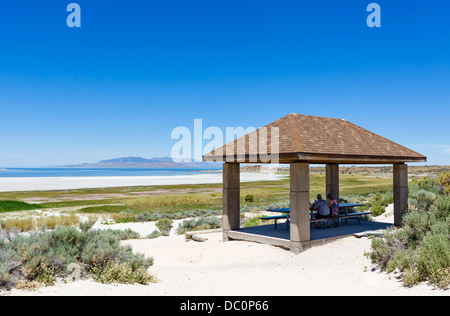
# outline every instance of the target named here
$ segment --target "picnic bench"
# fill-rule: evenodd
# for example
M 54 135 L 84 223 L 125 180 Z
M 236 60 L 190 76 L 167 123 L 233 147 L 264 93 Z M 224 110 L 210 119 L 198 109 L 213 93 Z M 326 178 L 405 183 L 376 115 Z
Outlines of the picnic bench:
M 281 215 L 277 216 L 274 216 L 262 217 L 261 220 L 274 220 L 274 228 L 277 229 L 277 221 L 280 219 L 286 219 L 289 217 L 286 215 Z
M 342 214 L 340 213 L 338 217 L 338 225 L 340 225 L 340 219 L 345 219 L 345 223 L 347 224 L 348 223 L 348 219 L 356 219 L 358 220 L 358 224 L 360 224 L 360 220 L 362 216 L 371 214 L 371 212 L 361 212 L 349 213 L 349 209 L 352 208 L 360 206 L 364 206 L 364 204 L 363 204 L 362 204 L 341 203 L 340 205 L 339 203 L 339 210 L 345 212 Z
M 347 224 L 347 220 L 350 219 L 356 219 L 358 220 L 358 224 L 360 224 L 361 217 L 365 215 L 368 215 L 373 214 L 369 211 L 365 211 L 367 212 L 360 212 L 344 214 L 340 214 L 338 218 L 338 224 L 340 219 L 345 219 Z
M 326 217 L 328 218 L 322 218 L 314 219 L 312 218 L 310 219 L 310 223 L 323 223 L 325 229 L 327 226 L 327 222 L 330 217 Z
M 278 209 L 270 209 L 266 211 L 268 211 L 278 213 L 282 213 L 282 215 L 274 216 L 261 217 L 261 220 L 267 221 L 268 220 L 274 220 L 274 228 L 277 229 L 277 221 L 281 219 L 286 219 L 287 221 L 287 223 L 289 223 L 290 217 L 290 208 L 280 208 Z M 289 225 L 287 225 L 287 229 L 289 229 Z
M 371 213 L 370 211 L 364 212 L 349 213 L 349 209 L 354 207 L 363 206 L 365 204 L 359 204 L 343 203 L 339 205 L 339 210 L 340 214 L 337 218 L 337 223 L 340 227 L 340 219 L 345 219 L 346 225 L 348 219 L 358 219 L 358 226 L 360 223 L 361 217 L 366 215 L 370 215 Z M 266 211 L 282 213 L 284 215 L 273 216 L 261 217 L 261 220 L 274 220 L 274 228 L 277 229 L 277 221 L 281 219 L 286 219 L 289 224 L 290 216 L 290 208 L 282 208 L 278 209 L 269 209 Z M 315 211 L 311 211 L 311 216 L 310 223 L 323 223 L 325 229 L 327 226 L 327 221 L 332 217 L 314 219 L 313 216 Z M 287 225 L 288 230 L 290 225 Z

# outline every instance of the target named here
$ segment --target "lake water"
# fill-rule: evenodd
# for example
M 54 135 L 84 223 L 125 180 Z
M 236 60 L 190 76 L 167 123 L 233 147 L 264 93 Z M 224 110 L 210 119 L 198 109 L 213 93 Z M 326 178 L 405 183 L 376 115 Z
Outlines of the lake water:
M 219 172 L 221 170 L 212 168 L 204 169 L 174 168 L 9 168 L 1 169 L 0 167 L 0 178 L 15 177 L 13 178 L 28 177 L 85 177 L 130 176 L 172 176 L 197 174 L 202 173 L 207 170 L 216 170 Z

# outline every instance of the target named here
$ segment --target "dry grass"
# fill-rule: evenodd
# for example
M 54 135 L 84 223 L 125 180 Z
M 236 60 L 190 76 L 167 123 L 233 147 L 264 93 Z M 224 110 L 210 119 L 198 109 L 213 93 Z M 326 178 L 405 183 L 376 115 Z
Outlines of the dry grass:
M 80 218 L 74 214 L 68 215 L 58 215 L 43 217 L 36 217 L 16 218 L 4 220 L 2 226 L 6 230 L 10 231 L 12 230 L 16 230 L 20 232 L 26 232 L 40 229 L 40 228 L 44 227 L 48 229 L 53 229 L 59 226 L 69 226 L 78 225 L 80 222 Z

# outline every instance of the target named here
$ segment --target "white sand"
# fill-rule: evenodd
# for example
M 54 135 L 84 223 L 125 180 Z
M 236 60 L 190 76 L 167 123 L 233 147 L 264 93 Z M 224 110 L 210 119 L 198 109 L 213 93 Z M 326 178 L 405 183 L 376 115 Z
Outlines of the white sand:
M 324 245 L 315 247 L 297 255 L 283 249 L 267 245 L 240 241 L 223 242 L 221 233 L 202 235 L 209 240 L 202 243 L 191 241 L 186 243 L 183 236 L 176 235 L 149 240 L 132 240 L 124 243 L 132 245 L 133 249 L 155 259 L 155 264 L 148 270 L 158 278 L 159 282 L 145 286 L 141 285 L 110 285 L 100 284 L 90 280 L 85 280 L 41 288 L 33 291 L 15 290 L 2 294 L 7 295 L 180 295 L 196 296 L 223 295 L 331 295 L 450 295 L 450 291 L 436 290 L 425 284 L 410 288 L 404 287 L 398 278 L 398 274 L 389 274 L 373 271 L 370 261 L 362 254 L 370 249 L 370 240 L 366 238 L 347 237 Z
M 170 176 L 134 176 L 100 177 L 39 177 L 35 178 L 31 177 L 21 178 L 0 178 L 0 192 L 18 191 L 59 190 L 94 188 L 119 187 L 132 186 L 172 185 L 183 184 L 197 184 L 222 183 L 222 173 L 199 173 L 201 174 Z M 261 173 L 241 172 L 241 182 L 275 180 L 279 180 L 284 176 L 273 173 Z

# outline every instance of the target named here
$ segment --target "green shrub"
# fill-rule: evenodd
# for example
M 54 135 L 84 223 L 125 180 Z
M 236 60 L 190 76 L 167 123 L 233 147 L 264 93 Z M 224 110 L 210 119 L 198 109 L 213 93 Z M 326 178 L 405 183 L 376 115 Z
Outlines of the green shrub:
M 83 222 L 79 224 L 79 227 L 81 231 L 86 232 L 90 230 L 94 225 L 97 222 L 94 220 L 90 220 Z
M 246 202 L 254 202 L 254 196 L 250 194 L 247 194 L 244 198 Z
M 447 288 L 450 284 L 450 242 L 448 236 L 448 227 L 446 233 L 447 234 L 436 233 L 438 234 L 432 233 L 426 235 L 421 242 L 417 257 L 418 269 L 421 276 L 441 288 Z
M 443 190 L 439 194 L 437 180 L 426 178 L 422 181 L 413 183 L 410 192 L 410 209 L 403 218 L 403 228 L 396 230 L 389 230 L 385 238 L 376 238 L 372 240 L 372 251 L 367 255 L 383 269 L 389 273 L 397 269 L 402 272 L 402 280 L 405 285 L 412 286 L 423 281 L 427 281 L 442 289 L 450 287 L 450 198 Z
M 371 203 L 376 204 L 380 204 L 381 206 L 383 198 L 383 197 L 381 193 L 382 192 L 376 192 L 378 193 L 369 196 L 370 199 L 369 199 Z
M 155 281 L 153 277 L 148 274 L 145 267 L 140 267 L 136 269 L 129 263 L 121 263 L 113 261 L 108 263 L 104 266 L 98 267 L 93 267 L 93 272 L 97 281 L 103 283 L 118 283 L 127 284 L 136 283 L 145 285 L 151 282 Z
M 172 229 L 173 221 L 170 219 L 166 218 L 162 218 L 157 221 L 155 225 L 157 225 L 156 226 L 164 236 L 168 236 L 170 233 L 171 227 Z
M 109 280 L 117 274 L 108 271 L 121 265 L 132 270 L 138 280 L 145 280 L 144 270 L 153 264 L 153 258 L 146 258 L 141 254 L 134 254 L 130 246 L 119 245 L 121 240 L 137 234 L 131 231 L 121 232 L 110 230 L 97 230 L 81 231 L 73 227 L 59 227 L 54 230 L 38 233 L 32 233 L 27 236 L 7 233 L 0 236 L 0 287 L 11 287 L 24 280 L 29 281 L 36 281 L 46 284 L 51 284 L 58 277 L 64 277 L 68 275 L 67 266 L 73 263 L 79 264 L 83 268 L 83 273 L 87 275 L 101 271 L 107 273 L 108 277 L 101 278 L 103 280 Z M 117 283 L 122 281 L 117 275 Z
M 154 214 L 150 214 L 146 212 L 142 212 L 135 216 L 136 221 L 139 222 L 143 222 L 154 221 L 155 219 L 155 218 Z
M 428 211 L 431 206 L 434 202 L 436 198 L 436 194 L 432 192 L 428 191 L 424 189 L 418 189 L 420 190 L 415 190 L 410 193 L 409 198 L 409 203 L 411 208 L 415 210 Z
M 439 184 L 443 187 L 443 192 L 448 195 L 450 194 L 450 172 L 443 172 L 439 174 L 438 173 L 438 178 L 437 180 Z
M 145 238 L 150 239 L 152 239 L 157 238 L 163 235 L 162 234 L 160 231 L 156 230 L 155 230 Z
M 414 190 L 416 185 L 419 188 L 417 189 L 422 189 L 426 191 L 432 192 L 437 194 L 440 193 L 441 189 L 440 185 L 437 179 L 426 177 L 425 178 L 419 181 L 420 182 L 413 183 L 412 189 Z
M 434 203 L 430 208 L 430 210 L 437 220 L 445 221 L 448 218 L 450 218 L 450 200 L 449 195 L 445 196 L 438 196 L 434 202 Z
M 257 216 L 246 220 L 243 225 L 245 227 L 252 227 L 261 225 L 262 222 L 261 217 L 262 216 Z
M 205 230 L 219 228 L 222 226 L 222 222 L 219 218 L 215 217 L 202 217 L 198 219 L 196 219 L 184 220 L 183 222 L 179 224 L 178 230 L 178 234 L 182 234 L 188 231 Z
M 393 203 L 394 201 L 394 197 L 392 192 L 389 192 L 383 195 L 382 205 L 384 206 L 387 206 Z
M 385 213 L 385 207 L 380 204 L 376 204 L 372 206 L 371 211 L 371 212 L 374 217 L 379 216 L 384 213 Z

